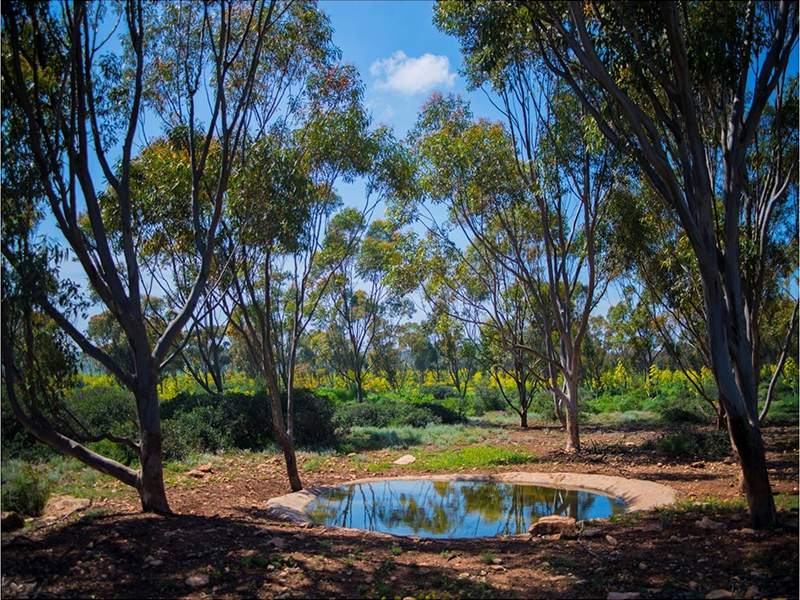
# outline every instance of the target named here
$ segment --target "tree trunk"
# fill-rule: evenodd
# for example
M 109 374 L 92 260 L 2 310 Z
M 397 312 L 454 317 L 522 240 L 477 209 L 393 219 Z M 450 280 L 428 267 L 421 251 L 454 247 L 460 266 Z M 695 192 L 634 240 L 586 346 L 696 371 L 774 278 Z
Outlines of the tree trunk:
M 362 403 L 364 399 L 363 392 L 363 387 L 360 372 L 356 372 L 355 374 L 356 392 L 357 402 Z
M 739 380 L 734 372 L 728 341 L 727 305 L 718 278 L 713 261 L 705 261 L 698 255 L 703 290 L 712 369 L 719 392 L 719 397 L 727 415 L 729 434 L 733 448 L 737 455 L 742 472 L 742 487 L 747 499 L 753 528 L 769 528 L 775 525 L 777 516 L 766 466 L 766 457 L 758 423 L 758 415 L 752 416 L 751 406 L 757 403 L 755 388 Z
M 717 408 L 716 423 L 717 429 L 722 430 L 727 429 L 726 414 L 724 408 L 720 400 L 717 404 Z
M 747 419 L 739 416 L 728 415 L 728 430 L 732 444 L 737 454 L 742 471 L 741 486 L 747 500 L 750 513 L 751 523 L 754 529 L 773 528 L 777 521 L 777 516 L 766 464 L 763 442 L 758 428 L 753 426 Z
M 518 375 L 517 378 L 517 386 L 520 405 L 520 424 L 522 428 L 528 428 L 528 422 L 527 418 L 528 404 L 527 390 L 524 383 Z M 519 373 L 518 369 L 517 373 Z
M 562 409 L 562 403 L 560 398 L 558 394 L 554 392 L 553 394 L 553 398 L 556 414 L 557 417 L 562 427 L 566 427 L 567 424 L 565 415 Z
M 136 398 L 139 421 L 140 443 L 140 458 L 141 468 L 138 479 L 137 486 L 140 496 L 143 511 L 161 514 L 172 514 L 167 500 L 163 477 L 162 435 L 160 424 L 156 375 L 149 370 L 139 373 L 138 380 L 139 385 Z
M 300 478 L 292 439 L 280 434 L 276 430 L 276 436 L 282 449 L 284 456 L 286 465 L 287 473 L 292 491 L 296 492 L 302 490 L 303 486 Z
M 578 406 L 578 391 L 577 376 L 572 376 L 567 384 L 567 397 L 564 403 L 566 422 L 567 441 L 566 448 L 567 452 L 575 453 L 580 452 L 580 443 L 577 406 Z

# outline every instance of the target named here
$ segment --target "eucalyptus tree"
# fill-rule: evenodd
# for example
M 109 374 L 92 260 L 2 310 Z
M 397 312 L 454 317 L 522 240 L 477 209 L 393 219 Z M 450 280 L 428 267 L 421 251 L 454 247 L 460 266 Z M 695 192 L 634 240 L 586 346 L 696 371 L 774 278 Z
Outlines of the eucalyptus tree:
M 742 243 L 742 230 L 754 224 L 759 232 L 768 231 L 775 209 L 797 176 L 794 164 L 771 160 L 770 176 L 760 188 L 744 173 L 766 108 L 785 76 L 798 39 L 798 4 L 791 1 L 751 2 L 660 3 L 657 10 L 646 4 L 615 2 L 601 4 L 536 2 L 486 4 L 446 3 L 439 6 L 437 17 L 439 24 L 460 39 L 470 72 L 497 77 L 505 71 L 511 56 L 520 52 L 530 64 L 548 69 L 569 86 L 608 143 L 625 154 L 638 169 L 684 232 L 697 264 L 701 283 L 711 368 L 728 418 L 728 431 L 742 469 L 742 482 L 754 527 L 773 527 L 776 517 L 759 425 L 755 322 L 751 318 L 762 299 L 755 293 L 759 270 L 745 267 L 748 250 Z M 752 248 L 757 255 L 762 243 Z
M 501 261 L 495 261 L 491 253 L 482 253 L 474 244 L 462 249 L 445 233 L 444 225 L 432 229 L 425 240 L 411 248 L 415 258 L 408 261 L 407 271 L 417 274 L 418 285 L 428 308 L 431 332 L 446 332 L 443 351 L 454 386 L 464 398 L 470 379 L 481 366 L 494 380 L 504 400 L 519 415 L 521 427 L 527 427 L 527 413 L 535 388 L 547 378 L 539 360 L 525 349 L 540 346 L 541 339 L 536 337 L 537 325 L 524 289 L 512 272 L 504 268 Z M 509 378 L 513 381 L 516 389 L 512 392 L 505 389 Z
M 52 217 L 94 292 L 124 330 L 134 356 L 133 371 L 124 368 L 94 344 L 71 322 L 65 300 L 50 293 L 52 286 L 37 286 L 23 273 L 19 274 L 31 299 L 84 351 L 127 387 L 135 396 L 140 440 L 134 443 L 142 465 L 139 472 L 97 454 L 57 432 L 49 422 L 30 418 L 13 398 L 13 385 L 6 385 L 17 416 L 37 437 L 61 451 L 138 489 L 144 511 L 170 512 L 163 481 L 162 438 L 158 407 L 158 374 L 196 308 L 208 278 L 233 161 L 248 125 L 254 82 L 270 27 L 283 16 L 282 5 L 268 1 L 203 3 L 151 4 L 131 0 L 118 4 L 77 2 L 64 4 L 8 2 L 3 4 L 3 84 L 10 110 L 24 125 L 21 141 L 28 149 L 39 177 L 35 206 Z M 191 167 L 184 175 L 192 184 L 185 200 L 199 266 L 191 291 L 153 345 L 147 334 L 141 264 L 136 251 L 133 230 L 137 209 L 131 195 L 131 168 L 136 152 L 136 137 L 148 107 L 179 121 L 183 115 L 189 132 Z M 112 232 L 98 198 L 98 172 L 113 190 L 121 227 L 119 232 Z M 110 51 L 99 31 L 114 11 L 119 18 L 122 53 Z M 3 255 L 10 268 L 22 272 L 30 266 L 24 253 L 15 252 L 14 244 L 3 244 Z M 210 108 L 203 132 L 198 132 L 196 105 L 201 102 Z M 213 139 L 219 144 L 219 164 L 207 161 Z M 201 189 L 199 183 L 214 169 L 212 189 Z M 3 353 L 7 372 L 16 372 Z M 119 235 L 119 251 L 111 237 Z
M 392 281 L 390 275 L 397 256 L 395 248 L 399 238 L 390 221 L 376 220 L 365 227 L 364 215 L 348 208 L 338 216 L 326 240 L 326 252 L 333 256 L 341 256 L 325 298 L 325 309 L 321 315 L 320 327 L 325 330 L 325 341 L 330 367 L 355 388 L 357 402 L 364 401 L 364 379 L 370 368 L 369 359 L 376 337 L 396 331 L 403 319 L 410 315 L 410 307 L 404 296 L 404 289 Z M 354 246 L 351 240 L 362 235 Z M 354 252 L 347 250 L 355 247 Z
M 267 383 L 276 439 L 283 449 L 292 488 L 296 491 L 302 487 L 296 464 L 293 439 L 295 373 L 302 338 L 317 315 L 319 306 L 334 290 L 347 264 L 353 260 L 376 197 L 381 197 L 395 171 L 392 133 L 383 127 L 373 129 L 363 103 L 363 88 L 354 68 L 338 63 L 338 53 L 331 43 L 329 29 L 316 38 L 331 47 L 307 71 L 304 90 L 290 99 L 294 114 L 256 137 L 241 172 L 233 181 L 231 209 L 227 221 L 234 249 L 231 254 L 232 283 L 222 304 L 234 335 L 243 342 L 253 364 Z M 334 188 L 340 181 L 351 182 L 358 176 L 366 179 L 367 196 L 363 211 L 352 209 L 338 210 L 342 203 Z M 286 406 L 281 401 L 281 388 L 286 392 Z
M 576 106 L 563 88 L 539 89 L 533 81 L 526 79 L 502 89 L 510 128 L 484 120 L 473 122 L 467 104 L 459 99 L 434 95 L 426 105 L 410 138 L 419 159 L 422 197 L 447 205 L 451 221 L 490 270 L 498 266 L 509 271 L 524 288 L 545 347 L 520 346 L 547 365 L 547 385 L 565 416 L 568 452 L 580 450 L 577 414 L 580 349 L 596 299 L 595 290 L 605 279 L 597 261 L 600 252 L 595 242 L 601 207 L 613 181 L 612 156 L 577 127 L 574 119 L 553 120 L 556 114 L 566 117 Z M 515 110 L 510 107 L 516 97 L 520 104 Z M 514 111 L 519 110 L 526 114 L 524 121 Z

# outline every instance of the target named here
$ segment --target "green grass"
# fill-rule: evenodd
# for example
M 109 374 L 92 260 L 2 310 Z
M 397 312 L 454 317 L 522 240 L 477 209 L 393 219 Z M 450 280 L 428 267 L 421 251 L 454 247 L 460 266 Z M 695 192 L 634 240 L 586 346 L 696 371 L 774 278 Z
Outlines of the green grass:
M 713 497 L 709 497 L 702 500 L 695 501 L 691 500 L 682 500 L 668 506 L 656 509 L 659 513 L 670 516 L 675 516 L 690 513 L 701 513 L 705 512 L 720 513 L 728 513 L 742 511 L 747 509 L 747 504 L 745 498 L 727 499 L 722 499 Z
M 486 438 L 490 434 L 479 428 L 465 426 L 461 424 L 451 425 L 442 425 L 430 424 L 424 428 L 416 428 L 408 426 L 383 428 L 369 427 L 352 427 L 340 446 L 340 452 L 357 452 L 390 448 L 419 446 L 435 444 L 441 447 L 476 443 Z
M 496 555 L 491 551 L 486 551 L 482 553 L 482 558 L 484 563 L 488 565 L 494 564 L 493 563 L 496 558 Z
M 474 468 L 487 468 L 528 463 L 536 461 L 536 457 L 526 452 L 514 451 L 502 447 L 485 445 L 487 446 L 470 446 L 454 450 L 416 454 L 417 461 L 405 467 L 412 470 L 437 471 L 450 471 Z M 390 460 L 381 460 L 369 466 L 369 470 L 375 472 L 389 469 L 394 466 Z
M 253 567 L 265 567 L 269 562 L 269 558 L 262 554 L 258 553 L 254 553 L 241 558 L 241 562 L 242 566 L 246 568 Z
M 488 412 L 479 417 L 474 417 L 469 420 L 473 421 L 482 422 L 491 424 L 502 425 L 520 425 L 520 417 L 512 410 L 506 411 L 496 411 Z M 547 421 L 540 414 L 532 412 L 528 412 L 528 423 L 541 422 Z
M 631 527 L 635 525 L 641 517 L 641 513 L 625 513 L 621 514 L 613 515 L 609 518 L 609 522 L 619 525 L 623 527 Z
M 660 419 L 659 415 L 649 411 L 635 410 L 620 412 L 609 412 L 587 415 L 585 419 L 586 424 L 598 426 L 620 428 L 635 428 L 658 423 Z
M 799 508 L 799 501 L 798 494 L 784 494 L 782 493 L 775 496 L 774 498 L 776 506 L 779 510 L 789 511 L 790 510 L 797 510 Z

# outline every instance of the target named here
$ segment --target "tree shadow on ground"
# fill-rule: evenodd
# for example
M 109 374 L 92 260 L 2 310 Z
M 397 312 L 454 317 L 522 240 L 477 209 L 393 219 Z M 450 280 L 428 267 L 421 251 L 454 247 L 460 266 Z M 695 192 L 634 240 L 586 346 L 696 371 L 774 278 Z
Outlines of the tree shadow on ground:
M 3 540 L 4 598 L 13 596 L 155 598 L 212 595 L 217 598 L 292 597 L 442 597 L 465 598 L 543 597 L 554 598 L 607 596 L 609 590 L 642 590 L 649 587 L 662 587 L 665 597 L 687 596 L 690 578 L 713 590 L 734 576 L 743 577 L 752 569 L 742 567 L 740 554 L 724 547 L 733 543 L 740 550 L 742 542 L 723 532 L 690 531 L 707 537 L 711 545 L 685 544 L 686 518 L 643 514 L 633 525 L 607 523 L 599 526 L 616 536 L 618 544 L 611 545 L 602 537 L 586 542 L 521 537 L 433 540 L 321 527 L 308 528 L 267 520 L 261 508 L 229 505 L 236 517 L 177 515 L 170 517 L 137 514 L 87 515 L 71 523 Z M 774 565 L 776 572 L 796 572 L 796 553 L 787 555 Z M 641 527 L 653 519 L 664 523 L 663 533 L 643 537 Z M 186 585 L 187 576 L 206 574 L 209 584 L 195 590 Z M 695 573 L 696 560 L 702 557 L 715 568 L 704 575 Z M 777 551 L 796 538 L 784 533 L 774 539 Z M 667 557 L 662 573 L 636 567 L 641 562 L 658 566 Z M 774 592 L 786 592 L 788 583 L 776 580 Z M 679 563 L 690 569 L 684 574 L 676 570 Z M 491 564 L 495 557 L 503 557 L 500 566 Z

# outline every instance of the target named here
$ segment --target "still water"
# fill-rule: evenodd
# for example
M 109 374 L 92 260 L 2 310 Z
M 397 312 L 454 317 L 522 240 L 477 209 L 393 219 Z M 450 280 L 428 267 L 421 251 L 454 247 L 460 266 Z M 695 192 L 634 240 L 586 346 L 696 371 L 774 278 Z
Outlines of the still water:
M 393 480 L 349 485 L 329 490 L 318 497 L 305 509 L 311 520 L 319 524 L 430 538 L 458 538 L 487 537 L 527 533 L 529 526 L 543 516 L 552 515 L 571 516 L 578 520 L 607 517 L 626 512 L 625 504 L 619 499 L 586 492 L 526 485 L 478 481 Z

